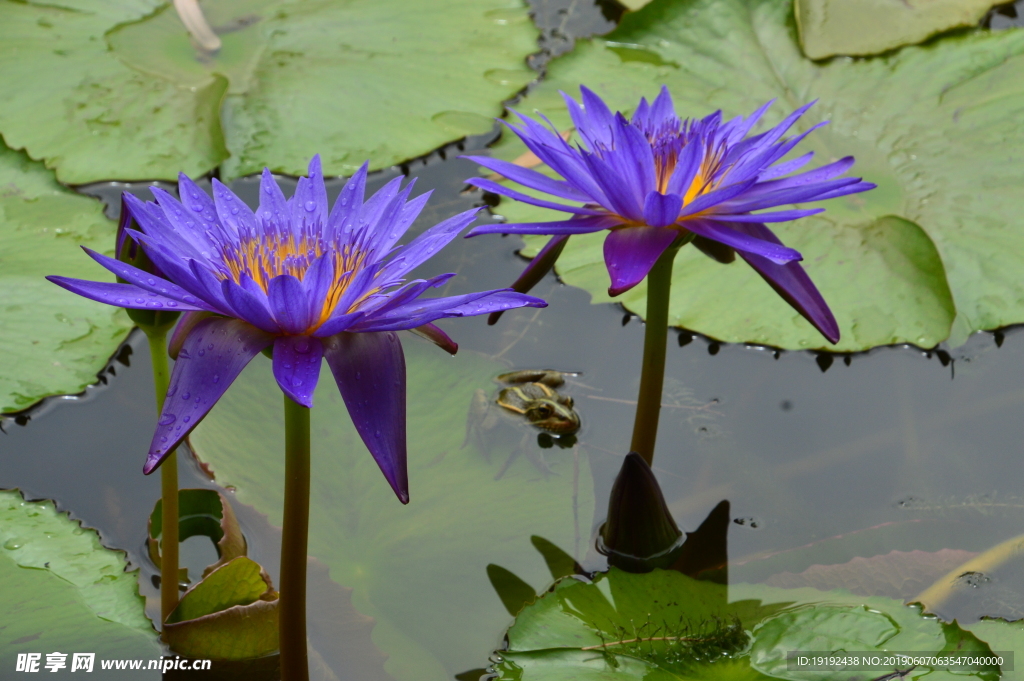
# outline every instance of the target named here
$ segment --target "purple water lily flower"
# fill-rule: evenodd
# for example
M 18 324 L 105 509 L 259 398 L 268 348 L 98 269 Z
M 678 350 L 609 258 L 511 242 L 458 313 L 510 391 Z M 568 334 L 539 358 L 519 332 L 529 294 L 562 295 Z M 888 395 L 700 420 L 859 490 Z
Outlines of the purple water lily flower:
M 253 357 L 272 345 L 274 375 L 283 392 L 297 403 L 311 408 L 323 358 L 327 360 L 358 432 L 401 501 L 407 502 L 404 356 L 396 331 L 412 328 L 451 351 L 456 345 L 432 322 L 440 318 L 476 315 L 525 306 L 544 307 L 545 301 L 506 289 L 435 298 L 419 298 L 423 293 L 448 281 L 453 273 L 406 282 L 405 276 L 458 235 L 475 218 L 476 209 L 461 213 L 430 228 L 404 246 L 395 246 L 428 201 L 429 192 L 408 201 L 413 182 L 401 190 L 401 178 L 395 178 L 364 202 L 367 168 L 365 164 L 346 184 L 330 212 L 318 155 L 310 162 L 308 176 L 299 179 L 294 196 L 287 201 L 268 169 L 262 175 L 259 209 L 255 212 L 215 178 L 212 199 L 185 175 L 179 176 L 180 201 L 154 186 L 155 203 L 123 195 L 141 231 L 128 230 L 165 278 L 87 249 L 90 256 L 127 283 L 103 283 L 52 276 L 47 279 L 75 293 L 100 302 L 126 308 L 193 311 L 181 322 L 184 334 L 144 471 L 150 474 L 208 412 Z
M 753 213 L 764 209 L 836 197 L 872 189 L 875 185 L 857 178 L 838 178 L 855 163 L 849 156 L 807 172 L 793 174 L 811 160 L 813 152 L 791 160 L 782 160 L 806 135 L 824 123 L 786 140 L 782 136 L 813 103 L 801 107 L 768 131 L 747 137 L 771 102 L 748 116 L 723 122 L 720 110 L 700 120 L 679 120 L 667 88 L 650 104 L 643 98 L 631 119 L 611 111 L 595 93 L 581 86 L 583 105 L 562 93 L 582 145 L 573 148 L 553 129 L 518 113 L 523 127 L 507 124 L 539 159 L 562 177 L 561 181 L 499 159 L 474 156 L 465 157 L 522 185 L 582 205 L 577 206 L 535 198 L 487 179 L 475 178 L 466 181 L 482 189 L 523 202 L 573 214 L 566 221 L 488 225 L 475 228 L 467 236 L 489 233 L 554 234 L 512 288 L 525 292 L 550 270 L 570 235 L 610 230 L 604 244 L 604 255 L 611 281 L 609 296 L 618 295 L 641 283 L 661 254 L 683 235 L 695 238 L 696 245 L 727 259 L 738 252 L 776 291 L 834 344 L 839 338 L 839 328 L 828 306 L 799 263 L 801 254 L 783 244 L 764 223 L 787 221 L 822 212 L 819 208 Z

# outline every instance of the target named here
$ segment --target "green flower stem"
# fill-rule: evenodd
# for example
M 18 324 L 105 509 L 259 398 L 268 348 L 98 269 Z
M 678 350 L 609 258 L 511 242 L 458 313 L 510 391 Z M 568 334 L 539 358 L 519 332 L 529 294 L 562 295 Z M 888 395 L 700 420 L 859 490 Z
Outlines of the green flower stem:
M 630 450 L 636 452 L 647 462 L 648 466 L 652 465 L 660 414 L 664 377 L 668 323 L 668 316 L 673 262 L 680 246 L 686 241 L 676 242 L 661 255 L 647 276 L 647 308 L 641 380 Z
M 285 425 L 285 486 L 283 532 L 281 554 L 279 622 L 280 638 L 280 658 L 282 681 L 308 681 L 306 622 L 306 582 L 310 479 L 310 410 L 284 396 Z
M 179 548 L 178 470 L 176 452 L 172 452 L 160 465 L 162 504 L 161 565 L 161 622 L 165 621 L 178 604 L 179 596 L 178 574 Z M 158 413 L 162 410 L 169 384 L 170 375 L 167 348 L 167 325 L 159 326 L 140 326 L 148 338 L 151 356 Z

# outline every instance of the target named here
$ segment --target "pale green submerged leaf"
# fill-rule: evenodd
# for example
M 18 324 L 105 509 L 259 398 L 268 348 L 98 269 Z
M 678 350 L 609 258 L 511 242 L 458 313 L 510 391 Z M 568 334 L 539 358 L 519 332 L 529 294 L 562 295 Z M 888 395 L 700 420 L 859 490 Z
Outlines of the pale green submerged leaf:
M 302 174 L 312 154 L 323 153 L 326 174 L 350 174 L 367 159 L 377 169 L 426 153 L 449 141 L 490 130 L 503 102 L 533 78 L 524 58 L 536 49 L 536 33 L 521 0 L 349 0 L 223 0 L 199 5 L 223 46 L 213 54 L 196 47 L 171 4 L 150 0 L 52 4 L 0 0 L 0 69 L 5 75 L 0 91 L 0 133 L 9 147 L 22 149 L 56 169 L 59 180 L 74 184 L 106 179 L 174 179 L 180 170 L 195 177 L 225 162 L 224 177 L 257 172 L 265 166 L 292 174 Z
M 68 670 L 73 652 L 94 652 L 99 658 L 155 658 L 161 655 L 155 632 L 144 614 L 144 603 L 138 592 L 136 572 L 127 573 L 124 554 L 106 549 L 100 544 L 98 535 L 58 512 L 51 501 L 26 502 L 18 490 L 0 491 L 0 655 L 0 667 L 13 674 L 18 652 L 68 652 Z
M 825 214 L 773 227 L 784 242 L 804 253 L 804 266 L 834 310 L 843 339 L 833 348 L 741 260 L 724 266 L 687 247 L 680 252 L 674 272 L 670 322 L 730 342 L 755 342 L 791 349 L 826 348 L 849 352 L 902 341 L 928 347 L 947 339 L 956 345 L 973 331 L 1024 322 L 1024 239 L 1016 198 L 1024 138 L 1024 85 L 1014 74 L 1024 62 L 1024 32 L 975 30 L 871 59 L 835 59 L 820 64 L 801 55 L 789 0 L 656 0 L 640 11 L 625 16 L 618 30 L 604 38 L 578 42 L 574 52 L 551 62 L 548 78 L 515 108 L 528 114 L 540 109 L 562 131 L 572 126 L 558 90 L 577 95 L 580 83 L 594 89 L 614 109 L 630 112 L 642 96 L 653 97 L 663 84 L 669 86 L 681 117 L 700 117 L 720 108 L 726 117 L 748 114 L 770 99 L 778 100 L 757 132 L 810 100 L 819 100 L 794 129 L 796 133 L 826 119 L 831 123 L 808 137 L 801 148 L 816 151 L 818 164 L 853 154 L 858 160 L 852 172 L 880 185 L 870 192 L 824 202 Z M 571 238 L 556 268 L 565 281 L 589 290 L 595 302 L 609 301 L 600 234 Z M 510 222 L 561 219 L 565 215 L 504 200 L 498 209 Z M 643 287 L 616 298 L 639 315 L 647 311 Z M 513 135 L 507 133 L 494 154 L 512 160 L 524 151 Z M 527 253 L 535 253 L 546 237 L 529 237 Z
M 520 438 L 495 449 L 489 463 L 473 443 L 464 447 L 466 418 L 477 388 L 489 389 L 492 377 L 508 368 L 469 352 L 453 358 L 411 336 L 403 336 L 407 361 L 410 503 L 405 507 L 398 501 L 353 428 L 334 381 L 324 365 L 312 413 L 312 482 L 310 554 L 329 564 L 331 580 L 353 589 L 353 606 L 376 620 L 372 641 L 389 657 L 385 668 L 399 681 L 442 681 L 480 664 L 481 653 L 495 648 L 510 616 L 488 580 L 487 564 L 499 564 L 533 585 L 545 585 L 551 579 L 531 544 L 530 535 L 538 535 L 571 552 L 577 540 L 576 515 L 584 542 L 593 512 L 593 484 L 585 455 L 580 455 L 577 481 L 572 450 L 545 449 L 546 462 L 554 474 L 545 476 L 525 455 L 519 456 L 498 480 L 493 479 Z M 199 458 L 211 465 L 220 483 L 236 486 L 239 501 L 253 505 L 279 525 L 282 511 L 283 441 L 282 398 L 267 360 L 257 357 L 190 437 Z
M 976 26 L 992 6 L 1003 3 L 998 0 L 793 0 L 802 46 L 806 55 L 814 60 L 837 55 L 872 55 L 907 45 L 919 43 L 933 35 L 950 29 Z
M 0 412 L 21 411 L 48 395 L 77 393 L 96 381 L 96 377 L 132 325 L 123 311 L 79 297 L 43 279 L 50 274 L 110 281 L 114 279 L 86 256 L 78 246 L 85 245 L 104 253 L 113 250 L 115 225 L 103 216 L 101 203 L 66 190 L 54 180 L 53 173 L 19 153 L 0 147 L 0 278 L 6 298 L 0 306 L 0 353 L 4 358 L 0 372 Z
M 602 681 L 609 679 L 751 681 L 775 678 L 795 681 L 865 679 L 880 675 L 859 671 L 791 671 L 785 658 L 790 651 L 918 651 L 923 653 L 953 650 L 991 652 L 984 642 L 953 624 L 944 624 L 899 601 L 808 589 L 780 589 L 758 585 L 740 584 L 727 587 L 663 570 L 634 575 L 614 568 L 588 583 L 567 578 L 525 608 L 507 634 L 508 644 L 495 667 L 501 681 Z M 1000 677 L 991 667 L 955 675 L 939 670 L 930 672 L 928 679 L 980 678 L 992 681 Z

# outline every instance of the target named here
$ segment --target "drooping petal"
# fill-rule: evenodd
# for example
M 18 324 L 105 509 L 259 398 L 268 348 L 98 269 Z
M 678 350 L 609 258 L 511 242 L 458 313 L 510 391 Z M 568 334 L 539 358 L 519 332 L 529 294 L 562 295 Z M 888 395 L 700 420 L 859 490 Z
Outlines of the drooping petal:
M 274 337 L 238 319 L 211 317 L 200 322 L 194 327 L 182 346 L 173 368 L 169 387 L 143 471 L 149 475 L 171 453 L 209 411 L 253 357 L 272 343 Z
M 612 230 L 606 238 L 603 247 L 605 260 L 611 280 L 611 285 L 608 290 L 609 295 L 614 297 L 641 283 L 662 253 L 667 249 L 680 234 L 677 230 L 662 227 L 638 226 Z
M 276 321 L 285 332 L 291 334 L 300 334 L 308 328 L 312 322 L 302 283 L 295 277 L 289 274 L 282 274 L 271 279 L 268 285 L 268 299 L 271 311 Z
M 324 349 L 320 339 L 308 336 L 279 336 L 274 340 L 273 357 L 273 372 L 279 386 L 286 396 L 302 406 L 309 408 L 313 408 L 313 395 L 318 381 Z
M 551 271 L 571 235 L 555 235 L 547 243 L 530 262 L 511 287 L 514 292 L 527 293 Z M 488 325 L 494 325 L 502 315 L 502 310 L 489 314 Z
M 455 355 L 458 350 L 458 344 L 452 339 L 439 327 L 431 322 L 423 325 L 409 329 L 410 332 L 427 340 L 433 343 L 450 354 Z
M 119 307 L 135 309 L 161 309 L 182 311 L 210 309 L 201 303 L 190 305 L 140 288 L 131 284 L 97 282 L 58 276 L 47 276 L 46 279 L 72 292 L 95 301 Z
M 676 194 L 662 194 L 656 191 L 652 191 L 646 196 L 644 208 L 644 220 L 647 226 L 656 227 L 662 227 L 673 224 L 679 216 L 682 205 L 682 198 Z
M 176 360 L 185 341 L 196 325 L 205 319 L 209 318 L 214 313 L 203 311 L 187 311 L 179 319 L 168 339 L 168 353 L 172 360 Z
M 802 259 L 801 254 L 793 249 L 783 246 L 780 242 L 761 239 L 744 230 L 740 231 L 734 228 L 735 223 L 727 223 L 709 220 L 691 220 L 682 224 L 685 228 L 697 234 L 734 248 L 738 251 L 762 256 L 778 264 Z
M 350 328 L 354 331 L 378 331 L 411 329 L 442 318 L 450 317 L 473 316 L 527 306 L 532 307 L 546 307 L 547 303 L 541 299 L 514 292 L 509 289 L 500 289 L 453 296 L 415 300 L 394 308 L 382 315 L 369 315 Z
M 474 237 L 482 234 L 499 233 L 538 234 L 561 235 L 584 234 L 612 228 L 624 224 L 624 220 L 620 216 L 608 215 L 606 216 L 587 216 L 564 221 L 560 221 L 533 223 L 496 223 L 477 226 L 468 232 L 467 237 Z
M 827 304 L 801 265 L 796 262 L 778 264 L 764 257 L 748 252 L 740 251 L 740 255 L 771 285 L 774 290 L 806 319 L 830 342 L 834 344 L 840 340 L 840 331 L 837 323 Z M 780 240 L 763 224 L 751 223 L 736 223 L 731 226 L 736 230 L 744 232 L 760 240 L 781 244 Z
M 409 502 L 406 438 L 406 374 L 404 356 L 398 336 L 393 332 L 377 333 L 342 333 L 323 339 L 324 355 L 335 378 L 354 425 L 390 485 L 403 504 Z

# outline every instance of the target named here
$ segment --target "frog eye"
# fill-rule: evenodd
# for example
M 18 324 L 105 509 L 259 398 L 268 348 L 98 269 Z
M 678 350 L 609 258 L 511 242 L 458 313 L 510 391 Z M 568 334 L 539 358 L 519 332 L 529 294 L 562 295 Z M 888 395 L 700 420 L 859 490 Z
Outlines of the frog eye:
M 563 401 L 563 402 L 566 406 L 570 408 L 574 407 L 574 401 L 572 397 L 570 396 L 566 396 Z
M 533 410 L 537 417 L 542 418 L 548 418 L 552 415 L 554 411 L 551 405 L 545 404 L 541 404 Z

